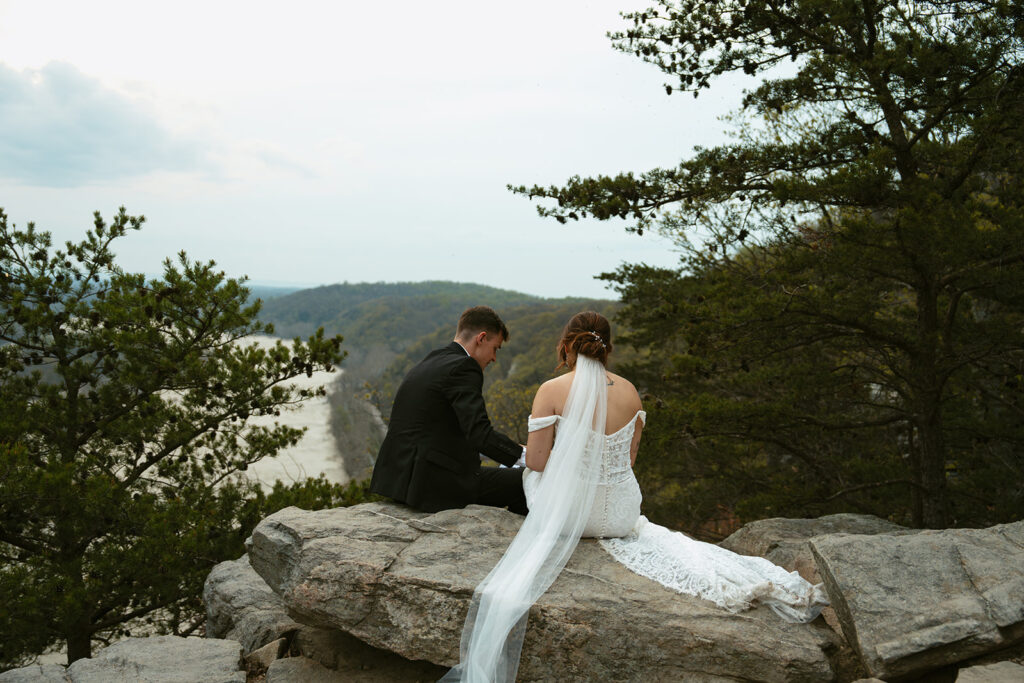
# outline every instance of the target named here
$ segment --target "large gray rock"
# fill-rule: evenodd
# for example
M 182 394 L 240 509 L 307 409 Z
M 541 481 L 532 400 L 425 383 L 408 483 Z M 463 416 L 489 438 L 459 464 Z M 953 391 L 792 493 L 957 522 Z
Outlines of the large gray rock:
M 985 529 L 926 531 L 915 534 L 837 535 L 812 538 L 810 546 L 847 640 L 857 651 L 866 670 L 875 677 L 886 679 L 911 676 L 1024 642 L 1024 521 Z
M 396 680 L 428 680 L 439 678 L 444 671 L 427 662 L 410 661 L 392 652 L 375 648 L 345 632 L 300 624 L 287 615 L 284 604 L 252 567 L 247 557 L 218 564 L 208 577 L 204 589 L 204 597 L 207 607 L 207 636 L 238 640 L 249 657 L 285 638 L 292 651 L 329 669 L 342 671 L 350 676 L 362 671 L 385 671 Z M 263 653 L 249 666 L 265 670 L 281 653 L 276 655 L 267 660 Z
M 0 682 L 5 683 L 67 683 L 68 679 L 65 674 L 65 667 L 58 664 L 33 664 L 28 666 L 0 673 Z
M 70 683 L 246 683 L 246 674 L 241 669 L 241 646 L 237 641 L 171 636 L 155 636 L 146 638 L 130 638 L 109 646 L 90 659 L 81 659 L 71 664 L 66 671 Z
M 290 507 L 263 520 L 251 535 L 249 551 L 253 567 L 283 599 L 291 614 L 304 623 L 346 631 L 376 647 L 391 650 L 408 659 L 427 660 L 446 667 L 456 664 L 463 622 L 474 587 L 495 564 L 521 523 L 521 518 L 507 511 L 477 506 L 429 515 L 391 504 L 366 504 L 347 508 L 309 512 Z M 733 615 L 703 600 L 675 593 L 618 565 L 594 540 L 583 540 L 561 576 L 531 610 L 518 679 L 522 681 L 579 680 L 654 681 L 829 681 L 835 678 L 827 653 L 836 651 L 835 635 L 824 626 L 783 623 L 767 607 Z
M 769 518 L 748 523 L 721 542 L 720 546 L 740 554 L 764 557 L 790 571 L 796 571 L 812 584 L 821 582 L 814 559 L 807 544 L 808 540 L 816 536 L 839 533 L 872 535 L 882 533 L 902 532 L 910 534 L 914 531 L 872 515 L 844 513 L 808 519 Z
M 288 650 L 288 641 L 284 637 L 266 645 L 245 655 L 244 660 L 245 668 L 250 672 L 265 672 L 273 661 L 285 655 Z
M 1024 666 L 1010 661 L 1005 661 L 992 664 L 975 666 L 960 670 L 955 683 L 1019 683 L 1024 680 Z
M 820 535 L 840 533 L 872 534 L 887 533 L 913 533 L 917 532 L 872 515 L 841 513 L 816 518 L 804 519 L 770 518 L 748 523 L 720 543 L 722 547 L 741 554 L 764 557 L 790 571 L 796 571 L 805 579 L 814 584 L 823 582 L 808 544 L 810 539 Z M 839 655 L 832 659 L 840 679 L 864 673 L 857 654 L 844 642 Z M 821 614 L 826 623 L 838 633 L 842 633 L 841 625 L 832 607 L 826 607 Z
M 252 568 L 246 555 L 237 560 L 223 562 L 214 567 L 205 582 L 203 596 L 207 612 L 207 622 L 206 633 L 208 637 L 235 640 L 241 643 L 245 652 L 250 653 L 299 629 L 299 624 L 289 617 L 281 600 Z

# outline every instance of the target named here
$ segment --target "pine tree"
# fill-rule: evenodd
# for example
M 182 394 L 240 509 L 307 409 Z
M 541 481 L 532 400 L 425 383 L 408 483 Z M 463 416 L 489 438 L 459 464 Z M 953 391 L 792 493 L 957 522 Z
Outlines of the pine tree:
M 166 260 L 160 279 L 129 273 L 116 266 L 112 243 L 144 223 L 121 209 L 109 225 L 98 215 L 83 241 L 54 248 L 50 235 L 30 225 L 19 231 L 0 210 L 0 565 L 3 662 L 13 663 L 55 642 L 65 641 L 69 662 L 90 655 L 93 642 L 127 634 L 127 624 L 145 620 L 153 631 L 188 633 L 195 627 L 202 582 L 214 563 L 238 555 L 245 532 L 239 521 L 252 515 L 254 488 L 238 475 L 251 464 L 298 440 L 301 431 L 280 425 L 258 426 L 246 423 L 251 415 L 274 415 L 311 395 L 293 388 L 287 380 L 315 369 L 330 370 L 342 360 L 341 337 L 325 338 L 321 331 L 307 340 L 265 349 L 244 342 L 245 336 L 273 330 L 258 321 L 259 303 L 250 303 L 242 281 L 227 278 L 210 263 L 196 263 L 181 253 L 176 261 Z
M 997 1 L 738 0 L 719 3 L 665 0 L 646 11 L 627 15 L 633 26 L 613 36 L 617 47 L 657 66 L 671 78 L 666 91 L 699 94 L 724 74 L 762 75 L 762 82 L 744 96 L 734 143 L 696 151 L 675 168 L 609 177 L 571 178 L 564 187 L 512 188 L 522 194 L 556 200 L 539 211 L 562 221 L 586 217 L 631 219 L 633 231 L 656 228 L 676 239 L 692 259 L 678 275 L 728 276 L 740 255 L 748 255 L 746 289 L 736 286 L 731 303 L 716 298 L 719 313 L 728 305 L 747 312 L 745 324 L 758 324 L 765 350 L 786 339 L 794 363 L 816 352 L 862 387 L 877 386 L 871 417 L 841 416 L 834 421 L 860 430 L 867 419 L 902 432 L 905 446 L 893 441 L 893 454 L 904 452 L 907 472 L 891 478 L 907 479 L 916 523 L 933 527 L 966 522 L 952 497 L 970 492 L 950 490 L 951 471 L 963 479 L 967 462 L 1003 461 L 1002 477 L 1020 477 L 1019 435 L 1010 425 L 1021 416 L 1019 335 L 1024 259 L 1024 207 L 1023 203 L 1024 9 L 1019 2 Z M 869 481 L 842 484 L 834 493 Z M 628 291 L 631 273 L 620 271 Z M 684 317 L 678 335 L 689 336 Z

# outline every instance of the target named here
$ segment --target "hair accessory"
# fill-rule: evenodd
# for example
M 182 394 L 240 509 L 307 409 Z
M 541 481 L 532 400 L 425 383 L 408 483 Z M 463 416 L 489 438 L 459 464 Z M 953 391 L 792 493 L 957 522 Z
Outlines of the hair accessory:
M 594 331 L 592 330 L 588 332 L 593 336 L 594 340 L 595 339 L 601 343 L 602 348 L 607 348 L 607 347 L 603 339 Z

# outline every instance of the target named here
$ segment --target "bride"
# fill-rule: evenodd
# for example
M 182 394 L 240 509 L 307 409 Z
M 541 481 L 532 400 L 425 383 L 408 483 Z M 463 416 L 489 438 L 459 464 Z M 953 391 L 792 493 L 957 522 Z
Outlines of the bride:
M 570 372 L 544 383 L 536 393 L 530 417 L 523 485 L 530 511 L 499 563 L 476 588 L 462 633 L 459 664 L 441 679 L 442 683 L 511 683 L 515 680 L 529 608 L 547 589 L 567 563 L 581 537 L 597 538 L 609 553 L 628 568 L 677 591 L 706 599 L 731 612 L 749 608 L 756 600 L 767 604 L 784 619 L 800 622 L 812 621 L 827 602 L 822 590 L 765 559 L 739 555 L 651 523 L 640 515 L 641 493 L 632 469 L 646 417 L 638 393 L 630 382 L 605 369 L 612 349 L 610 322 L 597 312 L 581 312 L 569 320 L 558 344 L 559 367 L 567 366 Z

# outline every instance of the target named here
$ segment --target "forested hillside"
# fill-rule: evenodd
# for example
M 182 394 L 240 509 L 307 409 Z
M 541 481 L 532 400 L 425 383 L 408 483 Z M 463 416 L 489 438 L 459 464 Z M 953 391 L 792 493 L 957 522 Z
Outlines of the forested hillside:
M 344 334 L 348 349 L 366 349 L 377 344 L 394 351 L 403 350 L 420 337 L 445 324 L 453 324 L 463 309 L 483 303 L 499 310 L 520 304 L 542 302 L 540 298 L 520 293 L 476 284 L 441 281 L 411 283 L 343 283 L 303 290 L 288 295 L 264 301 L 262 316 L 264 320 L 273 322 L 277 334 L 282 337 L 307 336 L 322 326 L 328 334 Z
M 249 300 L 261 299 L 266 302 L 274 298 L 288 295 L 303 289 L 302 287 L 266 285 L 248 282 L 246 285 L 249 292 Z

